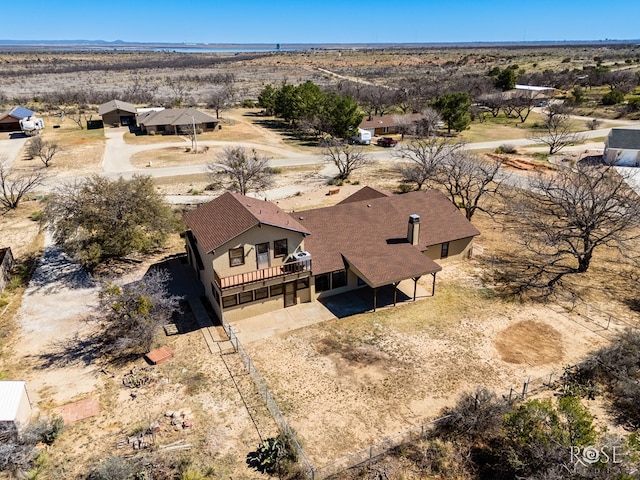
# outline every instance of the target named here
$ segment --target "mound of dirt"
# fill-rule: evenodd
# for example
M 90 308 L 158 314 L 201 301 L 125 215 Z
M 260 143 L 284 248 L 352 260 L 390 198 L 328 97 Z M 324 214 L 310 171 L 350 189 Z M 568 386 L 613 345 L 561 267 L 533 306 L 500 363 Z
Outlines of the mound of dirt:
M 546 323 L 527 320 L 517 323 L 500 332 L 495 339 L 494 344 L 503 361 L 514 364 L 541 365 L 559 362 L 563 356 L 563 349 L 562 334 Z

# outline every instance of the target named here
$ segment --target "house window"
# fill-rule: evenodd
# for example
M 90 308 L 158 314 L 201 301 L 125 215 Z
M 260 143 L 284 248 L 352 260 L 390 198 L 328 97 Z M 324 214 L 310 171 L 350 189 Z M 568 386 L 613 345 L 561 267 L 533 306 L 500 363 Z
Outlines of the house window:
M 283 294 L 283 285 L 281 284 L 277 285 L 274 285 L 270 287 L 270 295 L 271 297 L 278 296 Z
M 383 133 L 389 133 L 390 130 L 388 126 L 384 126 L 386 127 L 383 127 Z
M 441 246 L 441 253 L 440 257 L 443 258 L 447 258 L 449 253 L 449 242 L 444 242 Z
M 327 272 L 327 274 L 316 275 L 315 278 L 315 291 L 318 292 L 326 291 L 330 289 L 330 276 Z
M 237 299 L 237 295 L 228 295 L 230 296 L 226 296 L 222 297 L 222 304 L 224 308 L 226 308 L 237 305 L 238 303 Z
M 267 287 L 263 287 L 255 290 L 255 300 L 260 300 L 268 297 L 269 295 L 269 288 Z
M 288 255 L 288 248 L 287 239 L 282 239 L 280 240 L 275 240 L 274 243 L 274 256 L 277 257 L 283 257 Z
M 231 267 L 242 265 L 245 263 L 244 258 L 244 247 L 238 247 L 240 248 L 230 249 L 229 252 L 229 261 Z
M 347 277 L 346 270 L 339 270 L 341 271 L 336 271 L 331 273 L 332 280 L 332 284 L 331 288 L 334 289 L 346 286 L 347 284 Z
M 301 290 L 304 289 L 309 288 L 309 279 L 308 277 L 306 278 L 302 278 L 297 280 L 297 290 Z
M 243 292 L 239 293 L 238 298 L 239 296 L 239 304 L 243 304 L 252 302 L 253 300 L 253 291 L 246 291 L 248 292 Z

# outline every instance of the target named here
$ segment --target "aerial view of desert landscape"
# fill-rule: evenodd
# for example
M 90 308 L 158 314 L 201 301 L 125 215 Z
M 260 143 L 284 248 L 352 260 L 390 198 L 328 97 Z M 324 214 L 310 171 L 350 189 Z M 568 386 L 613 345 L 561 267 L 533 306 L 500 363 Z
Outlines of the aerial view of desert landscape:
M 550 9 L 567 24 L 511 26 L 529 7 L 511 6 L 495 16 L 468 1 L 446 6 L 414 1 L 368 5 L 366 12 L 331 1 L 316 10 L 287 1 L 270 7 L 248 0 L 230 6 L 192 0 L 179 7 L 163 1 L 132 6 L 118 0 L 107 6 L 37 2 L 34 28 L 9 27 L 0 40 L 0 478 L 42 480 L 346 479 L 351 480 L 634 479 L 640 470 L 640 48 L 631 2 L 614 30 L 606 26 L 613 14 L 594 2 L 559 6 L 543 0 L 538 13 Z M 132 14 L 109 26 L 118 10 Z M 363 31 L 364 15 L 376 23 Z

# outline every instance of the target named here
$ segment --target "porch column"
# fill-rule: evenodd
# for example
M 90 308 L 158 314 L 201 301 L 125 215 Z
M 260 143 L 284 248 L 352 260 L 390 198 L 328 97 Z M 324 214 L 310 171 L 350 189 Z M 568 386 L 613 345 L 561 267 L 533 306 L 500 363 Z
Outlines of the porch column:
M 436 275 L 437 272 L 433 272 L 435 273 L 432 273 L 433 278 L 432 291 L 432 296 L 436 295 L 435 294 Z
M 377 303 L 377 287 L 374 287 L 373 292 L 373 309 L 374 313 L 376 311 Z
M 413 277 L 414 285 L 414 290 L 413 301 L 417 300 L 416 299 L 417 289 L 417 281 L 422 277 L 418 276 L 420 277 Z
M 396 306 L 397 296 L 397 286 L 399 283 L 400 282 L 395 282 L 394 284 L 393 282 L 394 290 L 394 303 L 393 301 L 394 307 Z

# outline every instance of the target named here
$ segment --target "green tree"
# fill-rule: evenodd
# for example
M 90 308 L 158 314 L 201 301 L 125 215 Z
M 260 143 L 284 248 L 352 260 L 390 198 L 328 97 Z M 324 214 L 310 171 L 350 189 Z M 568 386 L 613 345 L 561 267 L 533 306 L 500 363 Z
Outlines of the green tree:
M 503 91 L 510 90 L 515 88 L 517 76 L 518 66 L 516 65 L 512 65 L 504 69 L 493 75 L 495 79 L 495 86 Z M 494 69 L 489 74 L 494 73 Z
M 267 115 L 272 115 L 275 110 L 275 99 L 277 91 L 271 84 L 269 84 L 263 88 L 258 97 L 258 105 L 265 110 Z
M 320 112 L 322 111 L 325 100 L 325 95 L 316 84 L 310 81 L 306 81 L 305 83 L 301 84 L 296 87 L 298 106 L 297 110 L 299 118 L 313 118 L 319 116 Z
M 434 108 L 439 111 L 443 119 L 447 126 L 448 133 L 450 134 L 452 129 L 458 132 L 467 129 L 471 122 L 469 110 L 471 105 L 471 100 L 469 94 L 465 92 L 452 93 L 444 94 L 437 98 L 433 104 Z
M 106 259 L 121 257 L 134 253 L 144 253 L 164 245 L 168 235 L 175 227 L 174 217 L 169 206 L 156 191 L 152 179 L 147 176 L 135 176 L 129 180 L 122 179 L 112 180 L 98 176 L 93 176 L 79 183 L 62 187 L 48 199 L 46 210 L 47 218 L 52 222 L 55 243 L 90 270 Z
M 274 102 L 274 114 L 279 117 L 292 124 L 299 118 L 300 110 L 299 111 L 300 105 L 298 92 L 296 87 L 290 84 L 285 84 L 276 91 Z
M 354 135 L 364 116 L 360 111 L 357 103 L 350 95 L 341 95 L 334 92 L 326 93 L 321 123 L 323 131 L 335 137 L 347 138 Z

